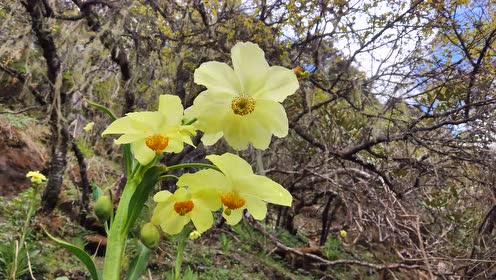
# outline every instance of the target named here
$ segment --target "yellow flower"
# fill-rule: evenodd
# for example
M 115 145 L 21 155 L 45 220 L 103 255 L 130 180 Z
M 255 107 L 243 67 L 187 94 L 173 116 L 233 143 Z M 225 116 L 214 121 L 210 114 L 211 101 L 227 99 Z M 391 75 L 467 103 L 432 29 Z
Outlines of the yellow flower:
M 236 150 L 245 150 L 250 142 L 256 149 L 266 149 L 269 145 L 273 134 L 278 137 L 285 137 L 288 132 L 288 121 L 284 107 L 280 104 L 288 96 L 294 93 L 299 86 L 296 76 L 292 70 L 278 66 L 269 66 L 264 57 L 264 52 L 255 44 L 249 42 L 245 43 L 238 43 L 232 48 L 231 55 L 233 68 L 224 63 L 212 61 L 204 63 L 194 72 L 194 79 L 195 83 L 206 86 L 207 90 L 201 93 L 195 100 L 193 106 L 187 109 L 185 113 L 187 117 L 197 119 L 194 125 L 205 133 L 201 141 L 206 145 L 212 145 L 224 136 L 228 144 Z
M 82 129 L 87 132 L 88 132 L 92 130 L 94 126 L 95 123 L 94 122 L 91 122 L 87 123 L 85 127 Z
M 342 238 L 345 238 L 347 235 L 347 231 L 345 230 L 340 230 L 339 233 Z
M 43 174 L 38 171 L 29 171 L 26 175 L 27 178 L 31 178 L 31 182 L 35 184 L 41 184 L 42 182 L 47 180 L 47 179 Z
M 127 114 L 126 116 L 118 119 L 109 125 L 102 135 L 109 134 L 124 134 L 115 141 L 116 144 L 124 144 L 131 143 L 131 149 L 135 157 L 142 165 L 146 165 L 163 152 L 173 152 L 177 153 L 183 151 L 183 142 L 193 146 L 190 136 L 196 134 L 194 126 L 188 125 L 181 125 L 183 116 L 183 107 L 178 96 L 170 95 L 161 95 L 159 101 L 159 107 L 158 111 L 137 112 Z
M 260 220 L 265 218 L 267 211 L 266 202 L 286 206 L 290 206 L 292 202 L 292 197 L 290 193 L 279 184 L 264 176 L 254 175 L 250 165 L 237 155 L 226 153 L 220 156 L 218 155 L 211 155 L 206 157 L 223 172 L 220 172 L 210 169 L 188 174 L 181 175 L 177 183 L 178 186 L 185 185 L 196 188 L 208 188 L 215 189 L 220 196 L 221 201 L 223 205 L 223 215 L 229 225 L 235 225 L 241 220 L 243 211 L 246 208 L 255 219 Z
M 215 211 L 221 207 L 221 203 L 217 193 L 207 188 L 191 188 L 187 189 L 182 187 L 176 190 L 173 194 L 168 191 L 161 191 L 154 195 L 154 201 L 158 203 L 153 213 L 151 221 L 153 224 L 160 225 L 163 231 L 171 235 L 180 233 L 185 225 L 191 220 L 200 234 L 210 228 L 213 224 L 213 216 L 211 211 Z

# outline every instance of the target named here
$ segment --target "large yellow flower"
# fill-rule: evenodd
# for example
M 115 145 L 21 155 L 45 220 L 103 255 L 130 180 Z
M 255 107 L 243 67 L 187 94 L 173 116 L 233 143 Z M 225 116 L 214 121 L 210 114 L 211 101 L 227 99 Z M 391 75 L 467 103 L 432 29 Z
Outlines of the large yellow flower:
M 135 158 L 144 166 L 153 160 L 155 156 L 162 154 L 162 152 L 173 152 L 177 153 L 183 151 L 183 142 L 193 146 L 190 136 L 195 134 L 195 128 L 190 125 L 181 125 L 183 114 L 183 107 L 178 96 L 170 95 L 161 95 L 159 99 L 159 111 L 134 112 L 116 120 L 108 126 L 102 135 L 109 134 L 124 134 L 114 141 L 118 144 L 124 144 L 131 143 L 131 148 Z
M 210 155 L 206 157 L 223 172 L 219 172 L 211 169 L 204 170 L 194 173 L 185 174 L 180 177 L 177 185 L 186 185 L 192 188 L 208 188 L 217 190 L 224 208 L 223 214 L 228 224 L 235 225 L 241 220 L 243 211 L 246 208 L 255 219 L 260 220 L 265 218 L 267 211 L 266 202 L 286 206 L 290 206 L 292 202 L 292 197 L 290 193 L 279 184 L 264 176 L 257 175 L 253 174 L 252 168 L 248 163 L 238 156 L 230 153 L 226 153 L 220 156 L 218 155 Z
M 184 226 L 191 220 L 199 234 L 209 229 L 213 223 L 213 216 L 211 211 L 215 211 L 221 207 L 220 199 L 217 193 L 207 188 L 188 188 L 180 187 L 173 194 L 168 191 L 161 191 L 154 195 L 154 201 L 158 203 L 154 210 L 151 222 L 161 227 L 164 232 L 173 235 L 181 232 Z
M 245 150 L 250 142 L 257 149 L 266 149 L 269 145 L 273 134 L 278 137 L 285 137 L 288 132 L 288 121 L 284 107 L 280 104 L 288 96 L 294 93 L 299 86 L 296 76 L 292 70 L 278 66 L 269 66 L 264 57 L 264 52 L 255 44 L 249 42 L 245 43 L 238 43 L 232 48 L 231 55 L 233 69 L 228 64 L 213 61 L 204 63 L 194 72 L 194 82 L 206 86 L 207 90 L 201 93 L 195 100 L 193 106 L 186 110 L 186 116 L 198 119 L 194 125 L 206 133 L 201 140 L 207 145 L 213 144 L 224 135 L 228 144 L 236 150 Z

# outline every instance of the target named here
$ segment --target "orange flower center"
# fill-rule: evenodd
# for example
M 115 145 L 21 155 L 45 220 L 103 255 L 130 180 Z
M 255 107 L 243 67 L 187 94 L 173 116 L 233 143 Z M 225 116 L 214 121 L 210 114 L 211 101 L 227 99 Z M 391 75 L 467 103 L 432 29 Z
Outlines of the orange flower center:
M 145 141 L 146 146 L 155 151 L 156 155 L 158 155 L 162 154 L 163 150 L 167 147 L 169 142 L 169 138 L 161 135 L 159 134 L 155 134 L 155 135 L 147 137 Z
M 234 192 L 229 192 L 221 195 L 221 200 L 223 204 L 226 208 L 223 212 L 227 215 L 231 215 L 231 210 L 239 209 L 245 205 L 245 201 L 238 193 Z
M 247 96 L 239 96 L 232 99 L 231 108 L 235 114 L 242 116 L 246 115 L 254 111 L 256 102 L 254 98 Z
M 186 201 L 183 201 L 175 202 L 174 206 L 174 210 L 181 216 L 183 216 L 188 213 L 191 212 L 194 207 L 194 203 L 190 200 Z

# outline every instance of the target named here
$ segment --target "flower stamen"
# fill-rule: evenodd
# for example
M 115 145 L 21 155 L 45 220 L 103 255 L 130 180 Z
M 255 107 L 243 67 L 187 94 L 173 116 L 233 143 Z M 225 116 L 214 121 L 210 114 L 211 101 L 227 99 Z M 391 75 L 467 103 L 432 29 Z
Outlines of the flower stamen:
M 236 115 L 244 116 L 254 111 L 255 107 L 256 101 L 255 99 L 249 96 L 239 96 L 232 99 L 231 108 Z
M 179 214 L 181 216 L 183 216 L 188 213 L 192 211 L 194 207 L 194 205 L 193 201 L 189 200 L 187 201 L 183 201 L 175 202 L 174 207 L 175 212 Z
M 158 155 L 162 154 L 163 150 L 168 146 L 169 141 L 169 137 L 166 137 L 159 134 L 155 134 L 155 135 L 147 137 L 145 141 L 146 146 L 155 151 L 156 155 Z
M 221 195 L 221 201 L 225 207 L 224 212 L 226 215 L 230 215 L 232 210 L 238 209 L 244 206 L 245 205 L 245 201 L 238 193 L 234 192 L 229 192 Z

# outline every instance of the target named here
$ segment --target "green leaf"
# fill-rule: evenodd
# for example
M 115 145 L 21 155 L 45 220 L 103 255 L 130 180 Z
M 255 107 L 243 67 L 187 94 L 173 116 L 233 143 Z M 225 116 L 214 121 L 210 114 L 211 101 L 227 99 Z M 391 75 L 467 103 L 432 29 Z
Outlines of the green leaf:
M 133 161 L 132 157 L 130 144 L 123 144 L 123 151 L 124 159 L 126 170 L 126 174 L 129 176 L 131 173 L 133 166 Z M 112 121 L 115 121 L 117 118 L 113 112 L 108 108 L 102 105 L 86 100 L 88 104 L 105 113 L 110 117 Z
M 47 235 L 50 238 L 60 246 L 64 248 L 70 252 L 74 255 L 80 260 L 81 260 L 86 267 L 90 273 L 92 279 L 94 280 L 98 280 L 100 279 L 98 270 L 97 269 L 91 257 L 82 249 L 78 247 L 64 241 L 56 238 L 49 234 L 47 230 L 43 228 L 44 231 Z
M 131 263 L 127 272 L 126 277 L 127 280 L 134 280 L 139 279 L 139 278 L 143 273 L 147 267 L 148 261 L 151 255 L 152 250 L 147 247 L 140 242 L 139 243 L 139 251 L 137 256 L 136 257 Z
M 143 176 L 142 180 L 137 187 L 131 198 L 128 209 L 128 219 L 126 223 L 126 227 L 128 230 L 135 221 L 141 212 L 141 210 L 148 198 L 155 185 L 159 180 L 161 175 L 166 171 L 166 168 L 162 166 L 153 166 L 148 169 Z
M 88 104 L 105 113 L 113 120 L 111 121 L 115 121 L 117 118 L 113 112 L 111 110 L 104 106 L 97 103 L 92 102 L 88 100 L 85 100 Z

